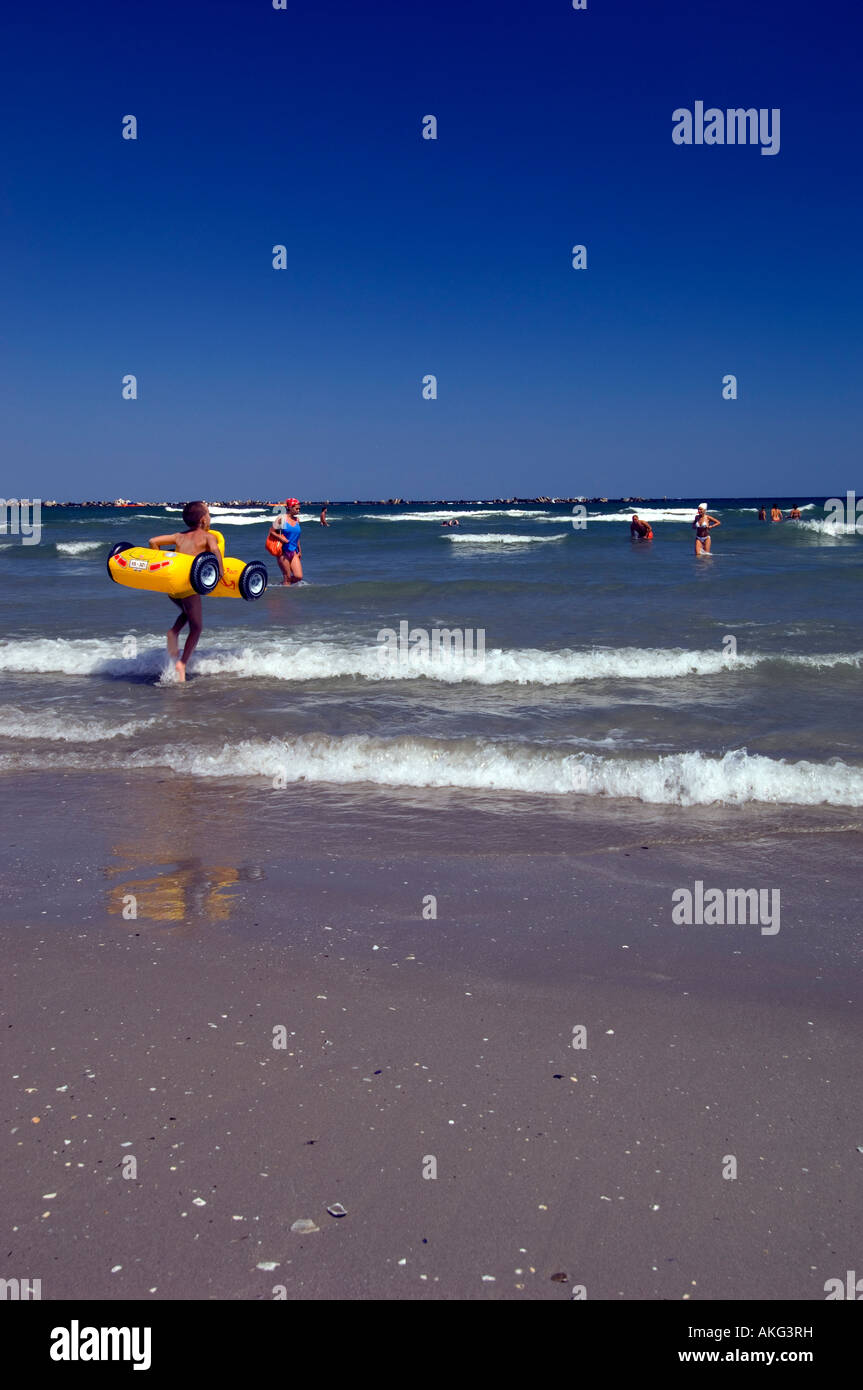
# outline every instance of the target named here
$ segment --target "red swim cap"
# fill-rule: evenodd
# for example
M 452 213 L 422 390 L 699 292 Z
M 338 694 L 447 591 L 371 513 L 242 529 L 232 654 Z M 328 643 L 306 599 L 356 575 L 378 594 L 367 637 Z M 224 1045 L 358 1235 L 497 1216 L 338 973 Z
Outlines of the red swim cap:
M 299 508 L 300 503 L 298 499 L 294 498 L 288 498 L 285 503 L 286 509 L 291 509 L 292 507 Z

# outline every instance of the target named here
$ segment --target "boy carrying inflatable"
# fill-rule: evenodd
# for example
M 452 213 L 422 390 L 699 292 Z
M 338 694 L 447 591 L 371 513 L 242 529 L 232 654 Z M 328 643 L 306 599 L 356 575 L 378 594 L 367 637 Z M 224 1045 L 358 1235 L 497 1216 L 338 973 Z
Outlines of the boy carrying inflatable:
M 193 557 L 204 551 L 210 551 L 217 558 L 220 580 L 224 574 L 221 551 L 216 539 L 209 531 L 211 517 L 207 505 L 204 501 L 192 501 L 183 506 L 182 517 L 188 531 L 149 538 L 149 546 L 153 549 L 175 548 L 179 553 Z M 202 629 L 202 604 L 200 595 L 195 594 L 186 598 L 169 600 L 181 610 L 180 616 L 167 633 L 167 648 L 180 681 L 185 681 L 187 664 L 199 640 Z M 182 657 L 178 656 L 179 648 L 178 637 L 187 622 L 190 630 L 183 649 Z

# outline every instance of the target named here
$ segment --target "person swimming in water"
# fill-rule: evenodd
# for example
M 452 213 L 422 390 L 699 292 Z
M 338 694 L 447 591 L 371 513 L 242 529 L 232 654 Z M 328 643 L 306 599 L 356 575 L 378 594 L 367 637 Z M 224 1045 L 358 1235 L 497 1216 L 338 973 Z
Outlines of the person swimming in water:
M 275 557 L 283 575 L 283 586 L 291 585 L 302 581 L 303 577 L 302 555 L 300 541 L 301 529 L 298 518 L 300 505 L 297 498 L 288 498 L 285 503 L 286 511 L 273 519 L 268 539 L 281 542 L 281 553 Z
M 648 522 L 641 520 L 637 514 L 633 514 L 630 526 L 630 533 L 631 539 L 639 541 L 652 541 L 654 537 L 652 530 Z
M 771 511 L 771 522 L 782 522 L 785 518 L 779 506 L 774 502 Z
M 711 538 L 709 532 L 716 527 L 720 526 L 721 522 L 716 518 L 708 514 L 706 503 L 701 503 L 691 527 L 695 530 L 695 555 L 711 554 Z
M 761 522 L 766 522 L 767 518 L 766 509 L 762 503 L 758 513 L 758 520 Z
M 789 520 L 801 520 L 801 514 L 799 506 L 795 503 L 789 514 Z

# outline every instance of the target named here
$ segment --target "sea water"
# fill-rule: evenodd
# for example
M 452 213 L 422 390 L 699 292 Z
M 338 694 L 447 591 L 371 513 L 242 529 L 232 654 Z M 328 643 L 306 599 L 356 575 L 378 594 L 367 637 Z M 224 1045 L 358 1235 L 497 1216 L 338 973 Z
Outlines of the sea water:
M 160 506 L 115 509 L 43 508 L 41 542 L 25 546 L 12 534 L 0 538 L 0 769 L 158 770 L 172 778 L 232 778 L 259 784 L 319 783 L 349 789 L 453 789 L 514 809 L 522 796 L 619 806 L 863 806 L 863 746 L 859 695 L 863 654 L 860 615 L 862 535 L 831 522 L 820 497 L 800 498 L 801 522 L 758 523 L 758 499 L 726 499 L 709 507 L 720 520 L 709 558 L 693 554 L 694 499 L 667 499 L 636 505 L 656 535 L 650 545 L 629 542 L 630 504 L 589 504 L 583 527 L 569 504 L 331 505 L 325 529 L 311 510 L 301 515 L 305 584 L 287 588 L 265 546 L 270 510 L 229 507 L 212 519 L 225 534 L 227 554 L 267 561 L 272 586 L 258 603 L 204 598 L 204 631 L 184 688 L 173 680 L 164 637 L 178 610 L 165 598 L 113 584 L 105 570 L 109 547 L 119 539 L 138 544 L 182 524 L 176 511 Z M 458 647 L 383 660 L 381 633 L 433 633 L 482 633 L 482 658 Z

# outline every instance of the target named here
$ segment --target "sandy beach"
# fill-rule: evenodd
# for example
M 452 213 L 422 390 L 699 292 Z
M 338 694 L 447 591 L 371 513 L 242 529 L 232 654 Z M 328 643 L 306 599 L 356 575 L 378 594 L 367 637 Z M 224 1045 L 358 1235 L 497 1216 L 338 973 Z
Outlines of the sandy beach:
M 4 476 L 0 506 L 0 1105 L 0 1300 L 24 1304 L 14 1349 L 35 1363 L 114 1362 L 204 1377 L 288 1366 L 313 1340 L 265 1303 L 357 1303 L 357 1319 L 396 1303 L 575 1302 L 576 1361 L 642 1376 L 692 1361 L 829 1364 L 851 1319 L 820 1304 L 863 1300 L 861 1051 L 863 1028 L 861 621 L 860 334 L 859 55 L 850 6 L 799 17 L 789 5 L 598 4 L 291 5 L 285 0 L 200 6 L 17 7 L 7 49 L 4 188 Z
M 459 793 L 403 794 L 297 786 L 279 792 L 241 781 L 35 773 L 6 779 L 1 823 L 10 858 L 1 917 L 6 1265 L 41 1279 L 45 1299 L 333 1299 L 567 1299 L 582 1285 L 589 1299 L 824 1299 L 824 1282 L 859 1263 L 854 1217 L 859 1205 L 860 929 L 853 902 L 861 826 L 848 810 L 637 808 L 629 820 L 525 798 L 518 818 Z M 695 883 L 779 886 L 782 929 L 672 924 L 671 893 Z M 305 1235 L 290 1228 L 303 1219 L 320 1228 Z

